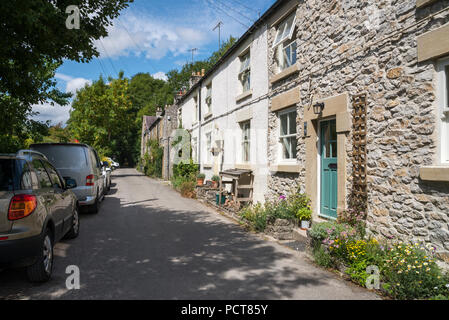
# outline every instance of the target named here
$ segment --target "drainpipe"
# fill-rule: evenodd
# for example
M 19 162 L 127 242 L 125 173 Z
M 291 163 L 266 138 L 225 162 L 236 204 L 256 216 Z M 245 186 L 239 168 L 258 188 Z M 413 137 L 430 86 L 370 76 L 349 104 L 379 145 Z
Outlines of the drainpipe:
M 201 135 L 202 115 L 202 105 L 201 94 L 202 84 L 202 80 L 199 81 L 199 85 L 198 102 L 199 100 L 198 109 L 198 126 L 199 124 L 198 131 L 198 149 L 197 155 L 198 159 L 199 169 L 201 172 L 201 149 L 202 151 L 201 144 Z

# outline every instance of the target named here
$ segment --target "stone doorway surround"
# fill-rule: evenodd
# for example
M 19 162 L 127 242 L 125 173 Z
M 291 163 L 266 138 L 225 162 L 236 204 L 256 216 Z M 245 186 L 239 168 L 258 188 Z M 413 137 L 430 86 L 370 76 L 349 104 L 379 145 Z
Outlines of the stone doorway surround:
M 304 106 L 304 122 L 307 122 L 307 135 L 303 136 L 306 146 L 306 164 L 305 162 L 306 174 L 305 180 L 306 188 L 306 193 L 311 197 L 313 212 L 313 219 L 318 220 L 322 218 L 319 216 L 320 192 L 318 188 L 319 184 L 318 179 L 320 178 L 318 162 L 319 150 L 318 143 L 319 131 L 319 121 L 332 117 L 336 118 L 337 132 L 337 143 L 338 147 L 337 158 L 338 195 L 337 196 L 337 215 L 346 208 L 346 202 L 347 190 L 346 186 L 347 180 L 347 148 L 348 134 L 351 130 L 351 121 L 352 117 L 348 108 L 349 104 L 348 94 L 344 93 L 339 95 L 322 99 L 316 99 L 309 105 Z M 324 102 L 325 104 L 322 114 L 316 115 L 313 111 L 313 105 L 318 102 Z

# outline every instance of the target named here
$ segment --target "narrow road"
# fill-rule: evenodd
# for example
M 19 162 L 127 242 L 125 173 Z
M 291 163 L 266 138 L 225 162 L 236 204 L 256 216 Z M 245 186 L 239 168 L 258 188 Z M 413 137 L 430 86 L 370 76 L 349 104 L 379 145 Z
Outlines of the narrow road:
M 29 284 L 22 270 L 0 270 L 0 299 L 379 299 L 376 295 L 343 280 L 330 273 L 308 263 L 303 254 L 245 231 L 239 226 L 195 200 L 183 198 L 169 187 L 142 175 L 133 169 L 121 169 L 114 172 L 111 192 L 106 197 L 98 214 L 81 214 L 81 235 L 76 239 L 57 244 L 55 248 L 55 265 L 53 279 L 49 282 L 41 285 Z M 65 270 L 68 265 L 76 265 L 80 268 L 81 286 L 80 290 L 67 290 L 65 284 L 67 276 Z

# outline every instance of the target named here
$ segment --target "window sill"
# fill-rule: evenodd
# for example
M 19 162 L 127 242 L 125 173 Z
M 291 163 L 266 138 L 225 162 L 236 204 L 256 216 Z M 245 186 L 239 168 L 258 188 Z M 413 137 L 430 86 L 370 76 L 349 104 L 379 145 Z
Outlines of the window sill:
M 253 92 L 251 88 L 250 90 L 248 90 L 244 92 L 236 97 L 236 102 L 238 102 L 251 96 Z
M 286 163 L 285 164 L 281 164 L 270 166 L 269 170 L 272 172 L 280 172 L 295 173 L 299 173 L 300 171 L 300 165 L 291 163 L 292 164 Z
M 272 84 L 281 80 L 299 71 L 299 64 L 298 62 L 284 70 L 279 73 L 275 75 L 270 78 L 270 84 Z
M 439 166 L 429 166 L 421 167 L 420 170 L 420 176 L 421 180 L 428 181 L 441 181 L 448 182 L 449 180 L 449 165 L 441 165 Z
M 198 123 L 198 121 L 194 121 L 192 124 L 192 126 L 196 126 Z
M 204 115 L 204 119 L 210 118 L 212 115 L 212 113 L 210 112 Z
M 203 164 L 203 168 L 206 169 L 210 169 L 214 166 L 211 164 Z

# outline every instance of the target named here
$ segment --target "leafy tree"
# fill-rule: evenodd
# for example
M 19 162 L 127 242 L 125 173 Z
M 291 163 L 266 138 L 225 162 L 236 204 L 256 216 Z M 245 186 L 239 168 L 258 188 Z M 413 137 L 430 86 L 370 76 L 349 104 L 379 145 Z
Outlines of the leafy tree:
M 9 0 L 0 2 L 1 35 L 0 40 L 0 92 L 5 93 L 25 104 L 32 104 L 45 101 L 46 95 L 54 90 L 54 83 L 48 71 L 56 69 L 47 66 L 55 64 L 59 65 L 66 59 L 81 62 L 87 62 L 99 54 L 92 42 L 107 36 L 107 29 L 111 24 L 113 19 L 118 17 L 120 11 L 128 6 L 133 0 L 56 0 Z M 65 9 L 70 5 L 76 5 L 80 12 L 80 29 L 66 29 L 66 21 L 69 15 Z
M 96 148 L 99 153 L 105 155 L 117 158 L 123 163 L 134 164 L 133 153 L 133 141 L 136 130 L 134 128 L 135 113 L 133 113 L 131 101 L 129 95 L 129 80 L 123 77 L 123 72 L 120 72 L 118 79 L 114 79 L 110 78 L 107 85 L 101 77 L 91 85 L 86 84 L 85 87 L 79 90 L 72 104 L 72 109 L 68 123 L 68 127 L 73 137 Z
M 25 145 L 31 130 L 43 127 L 27 120 L 32 113 L 32 105 L 45 102 L 56 103 L 65 106 L 72 94 L 63 93 L 56 89 L 55 72 L 65 59 L 81 62 L 86 62 L 99 54 L 94 46 L 93 41 L 107 36 L 107 28 L 122 9 L 126 8 L 132 0 L 9 0 L 0 2 L 0 114 L 0 151 L 5 152 L 13 152 Z M 80 12 L 80 29 L 66 29 L 66 8 L 70 5 L 76 5 Z
M 55 125 L 48 128 L 48 135 L 47 135 L 43 138 L 43 142 L 50 143 L 66 143 L 72 141 L 71 135 L 68 129 L 68 128 L 63 127 L 62 123 L 59 123 Z

